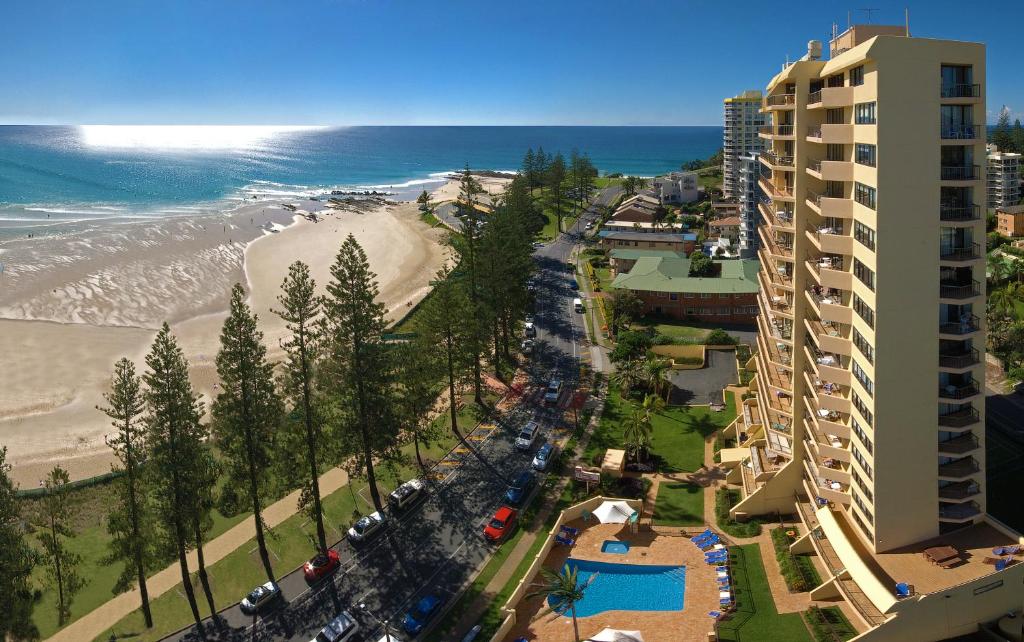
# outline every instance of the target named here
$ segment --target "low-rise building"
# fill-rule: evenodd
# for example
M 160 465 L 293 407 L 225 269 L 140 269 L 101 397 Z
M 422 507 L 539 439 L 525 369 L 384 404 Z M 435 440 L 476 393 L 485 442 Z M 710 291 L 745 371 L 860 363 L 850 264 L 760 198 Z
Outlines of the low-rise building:
M 683 253 L 688 256 L 695 248 L 697 237 L 696 233 L 668 233 L 650 232 L 612 231 L 605 234 L 599 233 L 600 243 L 603 248 L 607 250 L 623 248 L 658 250 L 669 250 Z
M 759 262 L 750 260 L 714 261 L 716 276 L 694 277 L 689 275 L 690 259 L 676 256 L 644 256 L 636 259 L 629 272 L 620 272 L 613 281 L 611 288 L 629 290 L 643 302 L 642 313 L 685 320 L 712 323 L 752 323 L 757 313 L 758 274 Z
M 664 249 L 660 250 L 656 249 L 642 248 L 618 248 L 610 250 L 609 259 L 611 274 L 613 277 L 621 273 L 625 273 L 630 271 L 638 260 L 645 257 L 666 258 L 687 258 L 688 254 L 672 250 Z
M 987 150 L 987 208 L 992 209 L 1003 208 L 1018 205 L 1021 199 L 1021 178 L 1020 174 L 1021 162 L 1021 153 L 1002 152 L 994 145 L 988 145 Z
M 692 203 L 700 198 L 698 176 L 696 172 L 673 172 L 667 175 L 654 178 L 652 184 L 654 194 L 662 204 Z
M 610 221 L 621 222 L 635 222 L 650 223 L 655 221 L 656 213 L 661 206 L 660 200 L 648 194 L 638 194 L 624 200 L 610 217 Z
M 719 237 L 728 239 L 732 245 L 738 244 L 740 237 L 740 230 L 742 222 L 739 216 L 732 216 L 708 222 L 710 233 Z
M 1014 205 L 1016 206 L 1001 207 L 996 210 L 997 225 L 996 230 L 999 234 L 1009 237 L 1019 237 L 1024 236 L 1024 205 Z

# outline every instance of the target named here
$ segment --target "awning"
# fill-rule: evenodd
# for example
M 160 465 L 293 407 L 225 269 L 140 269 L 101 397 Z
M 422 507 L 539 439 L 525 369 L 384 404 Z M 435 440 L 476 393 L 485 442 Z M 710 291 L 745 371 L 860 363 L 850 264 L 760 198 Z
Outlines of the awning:
M 606 501 L 593 511 L 593 515 L 602 523 L 626 523 L 636 512 L 629 504 L 624 501 Z
M 625 631 L 608 628 L 606 628 L 594 636 L 587 639 L 591 642 L 643 642 L 642 634 L 638 631 Z

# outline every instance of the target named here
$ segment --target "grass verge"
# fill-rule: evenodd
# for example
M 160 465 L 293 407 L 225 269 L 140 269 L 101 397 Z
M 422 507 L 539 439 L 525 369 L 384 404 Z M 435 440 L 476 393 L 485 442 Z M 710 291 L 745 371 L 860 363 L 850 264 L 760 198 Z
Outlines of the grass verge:
M 661 526 L 686 526 L 703 525 L 704 489 L 700 485 L 684 482 L 663 482 L 659 484 L 654 513 L 654 524 Z
M 731 562 L 731 575 L 737 606 L 728 618 L 718 624 L 719 640 L 735 642 L 754 640 L 761 642 L 811 642 L 811 637 L 799 613 L 781 614 L 777 612 L 771 593 L 758 544 L 729 547 Z

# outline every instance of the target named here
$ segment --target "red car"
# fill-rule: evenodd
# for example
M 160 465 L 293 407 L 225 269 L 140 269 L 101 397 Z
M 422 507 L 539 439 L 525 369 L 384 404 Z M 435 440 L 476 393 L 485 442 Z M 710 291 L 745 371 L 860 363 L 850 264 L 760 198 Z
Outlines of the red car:
M 326 555 L 322 554 L 317 555 L 305 563 L 303 567 L 304 576 L 307 582 L 316 582 L 322 579 L 340 566 L 339 553 L 335 550 L 329 549 Z
M 490 542 L 499 542 L 506 538 L 513 531 L 517 515 L 517 511 L 507 506 L 502 506 L 497 511 L 492 519 L 484 529 L 484 537 Z

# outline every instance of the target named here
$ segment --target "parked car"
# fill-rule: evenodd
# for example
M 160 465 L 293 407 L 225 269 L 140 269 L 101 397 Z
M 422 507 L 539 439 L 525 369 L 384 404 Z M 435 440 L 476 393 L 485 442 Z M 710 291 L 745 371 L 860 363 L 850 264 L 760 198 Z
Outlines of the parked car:
M 542 445 L 533 459 L 532 466 L 535 470 L 541 471 L 545 471 L 553 460 L 557 458 L 557 447 L 553 444 L 549 442 Z
M 525 339 L 521 345 L 521 350 L 524 355 L 528 355 L 532 354 L 535 345 L 534 340 L 530 339 Z
M 518 475 L 506 492 L 504 497 L 508 503 L 513 506 L 520 506 L 524 504 L 530 493 L 535 483 L 536 479 L 534 473 L 530 471 L 525 471 Z
M 552 405 L 557 403 L 561 394 L 562 387 L 562 383 L 560 379 L 554 378 L 550 380 L 544 395 L 544 401 L 545 405 Z
M 254 614 L 263 610 L 281 598 L 281 592 L 279 587 L 275 582 L 269 581 L 264 584 L 253 589 L 246 597 L 241 600 L 240 607 L 243 613 L 250 614 Z
M 381 531 L 385 523 L 386 519 L 380 512 L 376 512 L 362 517 L 348 530 L 348 539 L 354 543 L 361 543 L 371 538 L 372 536 Z
M 537 335 L 537 331 L 535 325 L 531 322 L 527 322 L 524 326 L 524 333 L 527 338 L 535 338 Z
M 419 479 L 412 479 L 402 484 L 389 494 L 389 504 L 392 508 L 400 510 L 404 509 L 419 499 L 423 494 L 425 486 L 423 481 Z
M 514 444 L 517 449 L 525 451 L 530 450 L 540 434 L 540 425 L 535 421 L 530 421 L 524 425 L 516 439 Z
M 322 579 L 340 566 L 339 552 L 330 548 L 326 554 L 318 554 L 304 564 L 303 569 L 304 576 L 307 582 L 316 582 Z
M 592 221 L 591 221 L 586 224 L 585 229 L 590 230 L 594 228 L 595 227 L 595 223 Z
M 497 543 L 503 541 L 514 529 L 517 516 L 517 511 L 509 506 L 501 506 L 496 512 L 484 530 L 484 536 L 486 540 L 492 543 Z
M 344 611 L 329 622 L 317 635 L 311 642 L 347 642 L 358 632 L 360 628 L 358 624 L 349 612 Z
M 574 298 L 573 303 L 574 311 L 578 313 L 584 313 L 585 309 L 581 298 Z
M 533 314 L 526 314 L 523 322 L 533 324 L 535 319 Z
M 420 600 L 406 615 L 403 623 L 403 627 L 406 632 L 411 635 L 416 635 L 421 632 L 430 620 L 439 610 L 442 602 L 440 598 L 434 595 L 428 595 L 420 599 Z

